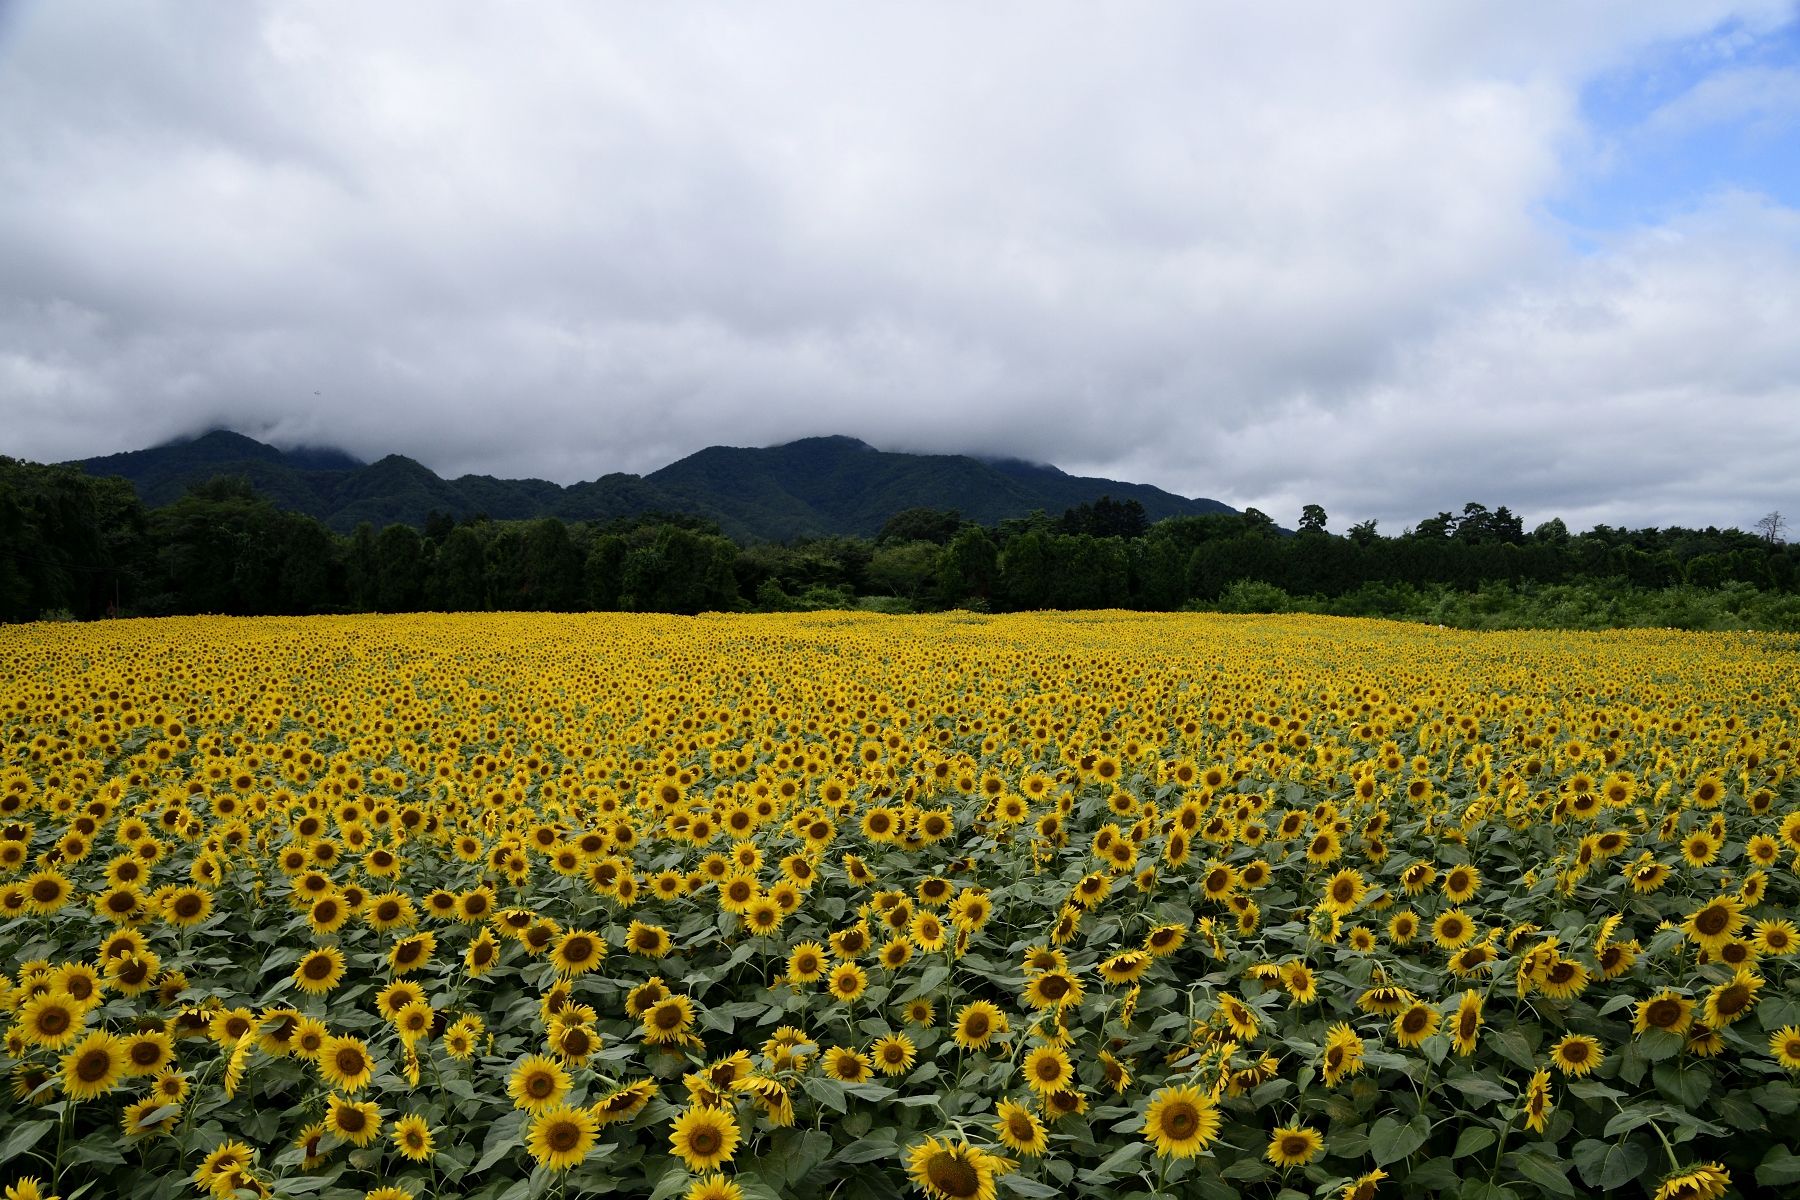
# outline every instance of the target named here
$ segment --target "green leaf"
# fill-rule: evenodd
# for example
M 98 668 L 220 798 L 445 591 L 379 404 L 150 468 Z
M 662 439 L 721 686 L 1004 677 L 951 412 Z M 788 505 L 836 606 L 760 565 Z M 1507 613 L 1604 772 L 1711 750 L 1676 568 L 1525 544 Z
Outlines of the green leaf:
M 897 1002 L 902 1003 L 935 993 L 950 975 L 950 968 L 941 964 L 932 966 L 925 971 L 915 985 L 897 998 Z
M 1682 1068 L 1669 1063 L 1654 1067 L 1653 1076 L 1659 1091 L 1689 1111 L 1697 1110 L 1705 1100 L 1711 1089 L 1711 1074 L 1705 1067 L 1697 1066 Z
M 683 1190 L 689 1182 L 688 1172 L 680 1161 L 671 1158 L 666 1161 L 664 1169 L 650 1193 L 648 1200 L 665 1200 Z
M 1637 1178 L 1649 1166 L 1649 1155 L 1641 1146 L 1628 1140 L 1610 1144 L 1599 1140 L 1589 1139 L 1576 1143 L 1571 1154 L 1582 1179 L 1588 1186 L 1608 1190 L 1617 1188 Z
M 1573 1196 L 1577 1193 L 1566 1177 L 1566 1167 L 1546 1156 L 1535 1152 L 1527 1151 L 1508 1156 L 1514 1166 L 1523 1176 L 1543 1190 L 1556 1195 Z
M 1635 1044 L 1638 1054 L 1646 1061 L 1653 1063 L 1662 1062 L 1679 1054 L 1685 1046 L 1685 1039 L 1679 1035 L 1660 1030 L 1652 1030 L 1641 1037 Z
M 1515 1092 L 1496 1081 L 1480 1075 L 1469 1074 L 1450 1077 L 1446 1082 L 1448 1088 L 1455 1094 L 1462 1096 L 1471 1096 L 1491 1101 L 1500 1101 L 1511 1100 Z
M 1537 1068 L 1529 1043 L 1521 1033 L 1514 1029 L 1498 1030 L 1483 1039 L 1504 1058 L 1525 1070 L 1531 1071 Z
M 510 1152 L 521 1145 L 520 1132 L 525 1114 L 521 1112 L 507 1113 L 493 1123 L 484 1142 L 482 1155 L 471 1170 L 471 1174 L 478 1175 L 494 1165 Z
M 1459 1136 L 1452 1154 L 1452 1158 L 1459 1158 L 1478 1153 L 1494 1143 L 1496 1136 L 1492 1130 L 1485 1127 L 1476 1126 L 1463 1129 Z
M 732 1176 L 732 1181 L 738 1185 L 743 1194 L 745 1200 L 784 1200 L 781 1191 L 768 1180 L 756 1172 L 741 1172 Z
M 1602 1100 L 1606 1099 L 1619 1100 L 1625 1098 L 1626 1094 L 1597 1081 L 1584 1079 L 1572 1081 L 1567 1085 L 1568 1092 L 1576 1097 L 1588 1100 Z
M 1087 1173 L 1086 1178 L 1093 1182 L 1101 1182 L 1126 1171 L 1130 1165 L 1145 1154 L 1149 1148 L 1148 1143 L 1140 1140 L 1133 1140 L 1122 1145 L 1097 1167 Z
M 1233 1161 L 1220 1172 L 1222 1178 L 1243 1181 L 1255 1181 L 1267 1178 L 1273 1173 L 1269 1165 L 1254 1157 L 1246 1156 Z
M 1035 1200 L 1050 1200 L 1063 1194 L 1060 1190 L 1037 1180 L 1021 1175 L 1013 1174 L 1002 1177 L 999 1182 L 1002 1189 Z
M 0 1163 L 9 1160 L 34 1146 L 56 1123 L 49 1121 L 26 1122 L 16 1126 L 0 1148 Z
M 1743 1131 L 1759 1131 L 1767 1128 L 1762 1112 L 1756 1105 L 1738 1093 L 1723 1093 L 1714 1097 L 1713 1102 L 1723 1122 L 1733 1128 Z
M 854 1164 L 869 1162 L 896 1157 L 900 1152 L 899 1146 L 890 1138 L 863 1138 L 840 1150 L 834 1157 L 835 1162 Z
M 1429 1123 L 1422 1115 L 1404 1124 L 1389 1116 L 1384 1116 L 1375 1122 L 1369 1133 L 1370 1150 L 1376 1165 L 1383 1167 L 1405 1158 L 1423 1145 L 1429 1135 Z
M 1409 1196 L 1423 1191 L 1444 1191 L 1456 1185 L 1460 1177 L 1450 1158 L 1439 1156 L 1427 1160 L 1406 1174 L 1405 1182 Z
M 1767 1187 L 1779 1187 L 1800 1183 L 1800 1156 L 1796 1156 L 1787 1146 L 1778 1144 L 1770 1148 L 1756 1169 L 1755 1178 L 1758 1183 Z

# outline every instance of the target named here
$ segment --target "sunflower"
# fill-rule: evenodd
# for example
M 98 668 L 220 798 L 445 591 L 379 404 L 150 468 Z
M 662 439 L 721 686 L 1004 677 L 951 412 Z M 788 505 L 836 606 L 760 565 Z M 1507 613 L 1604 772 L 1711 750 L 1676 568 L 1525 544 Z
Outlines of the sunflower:
M 558 972 L 564 975 L 573 976 L 584 974 L 595 969 L 606 952 L 606 942 L 597 933 L 586 930 L 573 930 L 564 934 L 552 951 L 552 961 Z
M 1029 978 L 1026 985 L 1024 998 L 1034 1008 L 1040 1010 L 1060 1010 L 1080 1003 L 1084 993 L 1083 984 L 1073 975 L 1060 967 L 1044 971 Z
M 867 975 L 863 968 L 854 962 L 841 962 L 831 969 L 828 978 L 828 989 L 834 998 L 841 1002 L 852 1002 L 862 995 L 868 984 Z
M 742 909 L 740 915 L 743 927 L 756 936 L 771 936 L 779 930 L 785 914 L 780 904 L 771 896 L 758 896 Z
M 321 1074 L 329 1084 L 345 1092 L 356 1092 L 368 1085 L 374 1074 L 374 1064 L 363 1041 L 354 1037 L 335 1036 L 326 1038 L 320 1049 L 317 1061 Z
M 1282 1168 L 1306 1165 L 1322 1152 L 1324 1140 L 1319 1132 L 1307 1126 L 1285 1126 L 1275 1129 L 1264 1155 L 1270 1163 Z
M 1360 872 L 1351 867 L 1339 871 L 1328 881 L 1320 907 L 1341 915 L 1350 913 L 1367 895 L 1368 885 Z
M 396 942 L 389 952 L 390 970 L 397 975 L 403 975 L 419 969 L 428 962 L 436 947 L 436 936 L 429 932 L 420 932 L 403 938 Z
M 965 1005 L 957 1014 L 953 1038 L 958 1046 L 966 1050 L 984 1049 L 998 1036 L 1004 1036 L 1010 1029 L 1007 1017 L 996 1005 L 984 1000 L 978 1000 Z
M 682 1200 L 743 1200 L 743 1192 L 739 1185 L 718 1173 L 696 1177 L 683 1194 Z
M 73 891 L 69 882 L 56 868 L 48 868 L 34 873 L 22 881 L 26 904 L 29 911 L 38 915 L 47 915 L 60 909 L 68 900 Z
M 342 951 L 335 946 L 328 946 L 313 949 L 301 958 L 293 973 L 294 984 L 303 991 L 313 995 L 324 995 L 339 985 L 344 975 L 345 961 Z
M 1700 947 L 1715 954 L 1743 928 L 1747 920 L 1744 914 L 1745 902 L 1736 896 L 1719 896 L 1689 914 L 1679 927 Z
M 121 1128 L 127 1137 L 150 1137 L 173 1134 L 180 1121 L 181 1112 L 159 1097 L 152 1095 L 127 1105 L 121 1116 Z M 160 1110 L 164 1110 L 164 1115 L 150 1119 Z
M 1344 1185 L 1339 1194 L 1339 1200 L 1374 1200 L 1380 1182 L 1389 1177 L 1384 1169 L 1375 1169 Z
M 255 1153 L 246 1143 L 233 1141 L 217 1146 L 205 1156 L 196 1171 L 194 1178 L 202 1187 L 216 1191 L 217 1182 L 228 1178 L 235 1172 L 246 1168 L 254 1161 Z
M 1459 1056 L 1467 1056 L 1474 1053 L 1483 1021 L 1483 994 L 1473 989 L 1463 992 L 1453 1022 L 1453 1046 Z
M 1180 923 L 1169 923 L 1154 927 L 1146 934 L 1143 949 L 1154 957 L 1166 957 L 1178 951 L 1185 942 L 1188 931 L 1187 925 Z
M 1441 1014 L 1437 1008 L 1422 1001 L 1415 1001 L 1394 1018 L 1393 1027 L 1396 1039 L 1402 1047 L 1416 1048 L 1436 1031 L 1441 1021 Z
M 1800 1026 L 1789 1025 L 1780 1028 L 1770 1034 L 1768 1043 L 1771 1055 L 1785 1068 L 1791 1071 L 1800 1071 Z
M 673 1123 L 670 1138 L 671 1152 L 681 1158 L 692 1173 L 712 1170 L 730 1161 L 739 1143 L 740 1131 L 730 1110 L 701 1107 L 691 1107 L 682 1111 Z
M 641 1015 L 641 1025 L 645 1041 L 652 1044 L 676 1043 L 684 1040 L 696 1020 L 692 1001 L 684 995 L 667 995 L 655 1001 Z
M 788 957 L 785 973 L 790 984 L 807 984 L 817 981 L 824 974 L 826 962 L 824 947 L 819 942 L 807 941 L 795 946 Z
M 88 1033 L 63 1056 L 61 1064 L 62 1087 L 66 1095 L 77 1101 L 92 1099 L 104 1093 L 117 1084 L 125 1072 L 127 1060 L 122 1043 L 112 1034 L 97 1030 Z
M 1159 1157 L 1191 1158 L 1217 1138 L 1221 1120 L 1216 1103 L 1191 1084 L 1161 1089 L 1153 1095 L 1145 1111 L 1144 1137 L 1154 1145 Z
M 1282 985 L 1289 993 L 1294 1003 L 1303 1005 L 1312 1003 L 1318 996 L 1316 976 L 1309 965 L 1297 960 L 1283 965 L 1280 969 L 1280 978 Z
M 1041 1156 L 1047 1148 L 1047 1135 L 1043 1125 L 1030 1110 L 1010 1100 L 1002 1100 L 996 1108 L 996 1132 L 1001 1142 L 1009 1149 L 1017 1153 L 1030 1156 Z
M 1653 1200 L 1719 1200 L 1731 1186 L 1731 1176 L 1721 1163 L 1709 1163 L 1681 1169 L 1665 1178 L 1654 1195 Z
M 640 1080 L 613 1090 L 590 1106 L 598 1122 L 602 1125 L 627 1122 L 635 1118 L 656 1094 L 657 1090 L 656 1084 L 649 1080 Z
M 891 1077 L 905 1074 L 916 1062 L 916 1047 L 905 1033 L 896 1033 L 879 1038 L 870 1047 L 870 1056 L 875 1067 L 883 1073 Z
M 1764 984 L 1763 978 L 1750 970 L 1740 968 L 1730 981 L 1716 986 L 1709 991 L 1704 1004 L 1705 1022 L 1714 1029 L 1721 1029 L 1742 1017 L 1756 1004 L 1758 995 Z
M 539 1112 L 532 1118 L 527 1139 L 527 1148 L 532 1157 L 539 1165 L 554 1171 L 564 1171 L 578 1165 L 594 1147 L 597 1137 L 598 1123 L 592 1113 L 585 1108 L 558 1106 Z
M 1458 909 L 1453 909 L 1440 914 L 1434 921 L 1432 927 L 1433 940 L 1442 948 L 1452 950 L 1462 947 L 1475 937 L 1478 928 L 1467 914 Z
M 1222 1018 L 1235 1037 L 1246 1042 L 1253 1040 L 1259 1032 L 1259 1022 L 1256 1012 L 1236 996 L 1223 992 L 1218 995 L 1218 1016 Z
M 1585 966 L 1575 960 L 1556 957 L 1544 968 L 1538 983 L 1545 995 L 1553 999 L 1569 999 L 1580 994 L 1588 985 L 1590 974 Z
M 433 1135 L 429 1125 L 425 1118 L 417 1114 L 408 1114 L 394 1120 L 390 1136 L 397 1151 L 408 1160 L 415 1162 L 425 1162 L 429 1160 L 435 1147 Z
M 897 970 L 910 960 L 915 948 L 914 943 L 902 935 L 895 935 L 882 945 L 877 957 L 880 964 L 889 971 Z
M 1328 1087 L 1336 1086 L 1342 1079 L 1359 1073 L 1363 1065 L 1364 1042 L 1346 1022 L 1332 1025 L 1328 1031 L 1323 1053 L 1324 1081 Z
M 376 996 L 376 1008 L 380 1015 L 390 1022 L 395 1021 L 401 1012 L 412 1004 L 422 1002 L 427 998 L 424 990 L 416 983 L 406 980 L 398 980 L 381 989 Z
M 212 893 L 201 887 L 176 887 L 175 891 L 171 892 L 162 898 L 162 919 L 179 928 L 191 928 L 212 916 Z
M 333 1093 L 328 1096 L 325 1124 L 328 1132 L 355 1146 L 361 1147 L 369 1145 L 379 1136 L 381 1123 L 380 1112 L 374 1101 L 354 1101 Z
M 1481 886 L 1481 875 L 1479 870 L 1473 866 L 1460 864 L 1450 868 L 1444 872 L 1440 886 L 1444 894 L 1452 903 L 1461 904 L 1472 898 Z
M 122 1038 L 120 1043 L 125 1059 L 125 1074 L 132 1076 L 155 1076 L 173 1060 L 173 1048 L 170 1036 L 165 1030 L 156 1029 L 133 1033 Z
M 1539 1068 L 1533 1075 L 1528 1084 L 1524 1105 L 1527 1128 L 1534 1132 L 1544 1132 L 1553 1107 L 1550 1087 L 1550 1071 L 1546 1068 Z
M 915 1184 L 932 1200 L 995 1200 L 995 1178 L 1007 1168 L 1007 1161 L 963 1142 L 939 1141 L 929 1136 L 909 1153 L 908 1171 Z
M 1793 953 L 1800 942 L 1800 930 L 1792 920 L 1760 920 L 1755 927 L 1753 941 L 1760 955 L 1773 957 L 1784 957 Z
M 539 1055 L 531 1055 L 520 1060 L 514 1067 L 508 1079 L 508 1093 L 513 1098 L 514 1107 L 533 1113 L 541 1112 L 558 1104 L 571 1088 L 571 1078 L 555 1059 Z
M 19 1010 L 16 1027 L 28 1045 L 54 1050 L 63 1048 L 82 1034 L 86 1021 L 86 1009 L 63 992 L 49 991 L 28 999 Z
M 1638 1036 L 1655 1030 L 1676 1034 L 1685 1033 L 1691 1024 L 1694 1007 L 1693 1002 L 1672 991 L 1664 990 L 1636 1005 L 1634 1031 Z
M 871 1065 L 868 1058 L 855 1050 L 843 1047 L 832 1047 L 824 1053 L 823 1068 L 827 1076 L 841 1082 L 857 1084 L 867 1082 L 871 1075 Z
M 1021 1069 L 1027 1085 L 1041 1095 L 1059 1090 L 1066 1086 L 1074 1075 L 1073 1067 L 1067 1053 L 1058 1046 L 1039 1046 L 1028 1052 Z
M 1390 917 L 1387 923 L 1387 929 L 1390 940 L 1397 946 L 1405 946 L 1410 944 L 1419 933 L 1419 918 L 1411 909 L 1401 909 Z
M 1552 1063 L 1565 1074 L 1575 1077 L 1585 1076 L 1590 1073 L 1604 1061 L 1605 1054 L 1598 1040 L 1588 1035 L 1569 1034 L 1556 1043 L 1551 1052 Z

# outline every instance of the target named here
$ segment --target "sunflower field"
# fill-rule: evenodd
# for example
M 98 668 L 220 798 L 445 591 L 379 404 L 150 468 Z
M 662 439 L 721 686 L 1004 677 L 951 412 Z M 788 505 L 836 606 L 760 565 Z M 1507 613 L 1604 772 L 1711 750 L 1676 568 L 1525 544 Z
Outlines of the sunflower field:
M 1799 642 L 1767 635 L 1468 633 L 1354 620 L 1105 613 L 897 618 L 826 613 L 782 616 L 514 615 L 170 620 L 0 627 L 0 1185 L 6 1198 L 316 1197 L 320 1200 L 614 1196 L 662 1200 L 1348 1197 L 1720 1197 L 1800 1189 Z

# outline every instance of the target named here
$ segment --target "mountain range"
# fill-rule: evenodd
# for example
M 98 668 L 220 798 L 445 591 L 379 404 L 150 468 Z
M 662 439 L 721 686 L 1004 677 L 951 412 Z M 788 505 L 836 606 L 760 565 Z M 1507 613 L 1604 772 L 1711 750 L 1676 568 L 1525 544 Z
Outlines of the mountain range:
M 123 476 L 152 508 L 177 500 L 189 487 L 220 475 L 240 476 L 279 507 L 313 516 L 341 533 L 362 522 L 422 524 L 433 510 L 461 518 L 483 513 L 497 520 L 543 517 L 597 521 L 655 513 L 680 513 L 709 519 L 739 542 L 833 535 L 873 537 L 895 513 L 917 507 L 958 510 L 968 519 L 987 524 L 1041 510 L 1051 514 L 1106 496 L 1142 504 L 1149 519 L 1236 511 L 1213 499 L 1183 497 L 1149 485 L 1070 475 L 1053 466 L 1013 459 L 886 452 L 848 436 L 811 437 L 768 448 L 708 447 L 644 476 L 615 473 L 564 487 L 545 480 L 468 475 L 446 480 L 415 460 L 392 453 L 369 464 L 329 447 L 281 449 L 231 431 L 217 429 L 195 438 L 72 463 L 90 474 Z

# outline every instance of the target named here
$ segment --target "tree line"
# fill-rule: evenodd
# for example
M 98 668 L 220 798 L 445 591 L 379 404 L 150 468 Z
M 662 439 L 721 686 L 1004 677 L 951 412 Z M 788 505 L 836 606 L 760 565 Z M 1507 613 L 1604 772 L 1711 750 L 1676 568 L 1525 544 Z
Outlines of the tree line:
M 1460 513 L 1441 512 L 1390 538 L 1370 520 L 1334 535 L 1322 507 L 1307 505 L 1292 533 L 1259 511 L 1147 521 L 1142 505 L 1110 499 L 981 527 L 951 511 L 917 508 L 894 515 L 875 538 L 833 537 L 740 546 L 697 517 L 658 513 L 610 522 L 500 521 L 435 513 L 419 528 L 399 523 L 338 536 L 313 518 L 279 509 L 239 478 L 216 478 L 163 507 L 146 509 L 122 480 L 0 458 L 0 620 L 200 613 L 253 614 L 498 610 L 674 612 L 866 608 L 897 612 L 961 607 L 996 611 L 1059 608 L 1298 610 L 1474 623 L 1757 625 L 1800 628 L 1800 552 L 1781 541 L 1778 515 L 1761 530 L 1598 527 L 1577 535 L 1556 519 L 1527 530 L 1507 508 L 1468 503 Z

